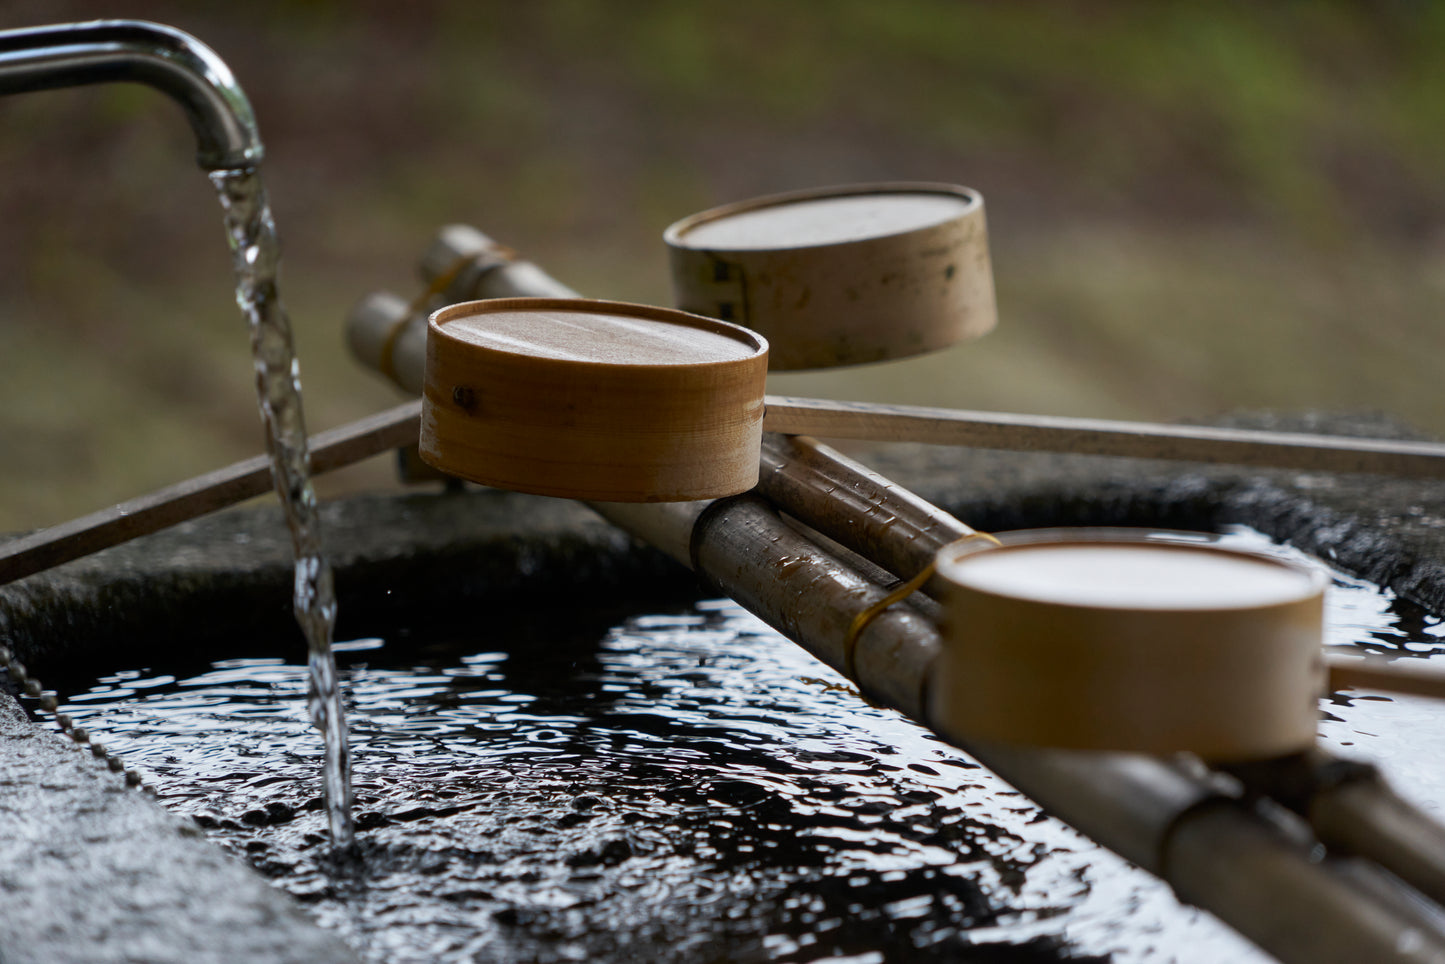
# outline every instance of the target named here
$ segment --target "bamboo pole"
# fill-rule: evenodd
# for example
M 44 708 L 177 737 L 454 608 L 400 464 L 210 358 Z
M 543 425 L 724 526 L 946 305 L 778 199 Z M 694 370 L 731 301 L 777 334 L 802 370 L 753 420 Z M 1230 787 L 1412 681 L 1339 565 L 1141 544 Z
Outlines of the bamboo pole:
M 1439 904 L 1445 905 L 1445 829 L 1414 805 L 1402 798 L 1371 768 L 1371 772 L 1320 789 L 1308 799 L 1306 812 L 1310 823 L 1326 846 L 1373 860 L 1391 871 Z
M 972 531 L 968 526 L 877 474 L 808 439 L 769 436 L 764 439 L 759 490 L 829 538 L 906 580 L 922 570 L 940 546 Z M 1360 446 L 1396 445 L 1302 435 L 1282 439 L 1278 433 L 1252 433 L 1252 438 L 1224 439 L 1224 448 L 1211 448 L 1213 430 L 1116 423 L 1086 425 L 1076 420 L 1007 416 L 992 417 L 1003 425 L 998 433 L 945 411 L 944 420 L 959 423 L 949 431 L 972 433 L 975 444 L 1006 448 L 1047 448 L 1065 442 L 1103 454 L 1147 454 L 1136 447 L 1145 444 L 1151 457 L 1198 457 L 1215 461 L 1224 450 L 1271 465 L 1276 455 L 1309 459 L 1318 442 L 1337 449 L 1325 456 L 1344 471 L 1396 457 L 1377 450 L 1352 463 Z M 1187 785 L 1169 781 L 1152 761 L 1105 764 L 1106 755 L 1059 755 L 1041 764 L 1037 755 L 1011 762 L 1015 776 L 1046 793 L 1054 780 L 1059 795 L 1073 800 L 1072 812 L 1106 844 L 1147 869 L 1160 866 L 1133 842 L 1150 838 L 1148 827 L 1158 831 L 1159 800 L 1193 800 Z M 1311 797 L 1341 817 L 1321 824 L 1331 829 L 1327 843 L 1344 851 L 1373 854 L 1444 904 L 1445 896 L 1432 878 L 1445 868 L 1445 859 L 1403 860 L 1412 839 L 1432 842 L 1425 855 L 1445 854 L 1440 826 L 1393 795 L 1376 779 L 1377 790 L 1331 796 L 1327 789 Z M 424 264 L 424 276 L 435 286 L 450 255 L 484 248 L 489 252 L 474 284 L 465 293 L 448 288 L 447 298 L 527 295 L 564 296 L 565 287 L 531 264 L 514 279 L 489 267 L 512 260 L 511 253 L 480 236 L 460 243 L 440 237 Z M 597 505 L 607 517 L 696 569 L 692 525 L 703 513 L 703 504 Z M 883 654 L 894 649 L 919 662 L 921 643 L 873 643 L 891 625 L 896 606 L 865 629 L 858 642 L 854 665 L 866 669 L 876 645 Z M 837 427 L 839 419 L 825 410 L 841 404 L 769 398 L 775 427 L 806 431 L 804 423 L 789 425 L 786 420 L 821 416 Z M 891 704 L 921 720 L 923 693 L 886 670 Z M 1404 443 L 1403 455 L 1414 471 L 1437 472 L 1439 446 Z M 933 415 L 905 409 L 902 418 L 888 419 L 885 437 L 897 438 L 903 430 L 938 433 L 925 425 Z M 1351 817 L 1381 817 L 1379 829 L 1357 830 Z M 1140 812 L 1120 811 L 1119 799 L 1146 801 Z M 1167 437 L 1162 447 L 1148 440 L 1160 428 Z M 886 406 L 867 406 L 866 419 Z M 1134 446 L 1127 452 L 1111 451 L 1110 445 Z M 1093 794 L 1076 792 L 1082 787 L 1098 788 Z M 421 372 L 409 376 L 419 385 Z
M 767 433 L 763 440 L 757 491 L 774 504 L 822 534 L 888 570 L 899 579 L 908 580 L 929 567 L 939 548 L 975 531 L 968 525 L 871 469 L 809 438 Z M 936 578 L 925 584 L 925 589 L 940 587 Z

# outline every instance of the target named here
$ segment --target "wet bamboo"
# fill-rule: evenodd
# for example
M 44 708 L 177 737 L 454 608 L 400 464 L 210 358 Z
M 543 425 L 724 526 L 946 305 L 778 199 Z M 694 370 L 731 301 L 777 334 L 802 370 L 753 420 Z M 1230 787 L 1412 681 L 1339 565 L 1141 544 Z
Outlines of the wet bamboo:
M 924 569 L 941 546 L 973 530 L 943 510 L 933 506 L 870 469 L 811 439 L 769 435 L 764 441 L 759 491 L 789 514 L 905 580 Z M 1235 774 L 1259 791 L 1275 796 L 1308 817 L 1322 843 L 1336 851 L 1371 858 L 1445 907 L 1445 826 L 1394 793 L 1371 766 L 1341 766 L 1341 759 L 1318 750 L 1305 761 L 1311 772 L 1298 776 L 1293 792 L 1277 794 L 1278 767 L 1241 770 Z M 1353 660 L 1331 663 L 1331 687 L 1372 684 L 1437 695 L 1440 681 L 1427 674 Z
M 1271 798 L 1306 817 L 1322 842 L 1334 852 L 1373 860 L 1445 908 L 1445 827 L 1393 791 L 1373 764 L 1336 756 L 1317 746 L 1302 754 L 1279 760 L 1259 761 L 1229 766 L 1228 771 L 1255 793 Z
M 814 440 L 803 437 L 768 434 L 763 439 L 758 490 L 768 500 L 821 533 L 906 580 L 930 566 L 938 548 L 976 530 L 871 469 Z
M 1206 908 L 1283 961 L 1445 961 L 1445 930 L 1402 895 L 1390 893 L 1390 880 L 1361 869 L 1318 860 L 1307 827 L 1278 815 L 1266 818 L 1228 794 L 1208 776 L 1166 761 L 1125 754 L 1081 753 L 994 745 L 969 748 L 978 759 L 1051 812 L 1110 849 L 1170 882 L 1185 899 Z M 593 504 L 605 518 L 661 546 L 820 659 L 849 675 L 867 695 L 922 721 L 928 671 L 940 642 L 933 624 L 906 607 L 894 606 L 865 628 L 850 662 L 842 641 L 855 614 L 884 596 L 886 589 L 847 568 L 789 526 L 760 497 L 744 496 L 708 504 Z
M 1307 812 L 1309 821 L 1326 846 L 1372 859 L 1440 904 L 1445 905 L 1445 829 L 1395 792 L 1378 774 L 1366 774 L 1320 790 L 1310 797 Z

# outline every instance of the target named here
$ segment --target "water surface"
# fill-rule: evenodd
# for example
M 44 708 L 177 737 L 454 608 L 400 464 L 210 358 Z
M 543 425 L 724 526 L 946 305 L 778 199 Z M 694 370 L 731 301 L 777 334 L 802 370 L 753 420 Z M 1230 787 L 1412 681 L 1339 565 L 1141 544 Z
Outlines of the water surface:
M 149 771 L 166 805 L 193 818 L 341 932 L 371 961 L 765 960 L 968 960 L 1267 961 L 1210 915 L 1179 905 L 1167 887 L 1050 818 L 960 752 L 898 715 L 864 702 L 850 684 L 730 602 L 716 599 L 677 612 L 645 615 L 501 613 L 489 625 L 351 641 L 340 646 L 354 745 L 360 858 L 345 864 L 331 858 L 305 704 L 306 667 L 280 659 L 240 657 L 164 672 L 129 670 L 107 676 L 68 709 L 130 762 Z M 1437 763 L 1445 746 L 1437 710 L 1420 700 L 1336 694 L 1321 732 L 1326 743 L 1379 760 L 1403 791 L 1439 811 L 1445 788 Z M 1364 583 L 1341 578 L 1329 594 L 1330 645 L 1367 647 L 1413 658 L 1445 658 L 1440 621 Z

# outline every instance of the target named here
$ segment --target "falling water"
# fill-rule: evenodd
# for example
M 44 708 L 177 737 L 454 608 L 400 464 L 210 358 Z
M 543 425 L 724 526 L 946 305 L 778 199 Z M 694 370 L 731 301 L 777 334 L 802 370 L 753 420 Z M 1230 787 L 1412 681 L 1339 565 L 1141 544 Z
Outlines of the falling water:
M 267 435 L 273 478 L 290 530 L 295 559 L 294 612 L 307 641 L 309 673 L 308 707 L 312 721 L 325 737 L 324 794 L 332 843 L 340 850 L 353 844 L 352 797 L 348 740 L 331 643 L 336 611 L 331 569 L 323 553 L 316 497 L 309 477 L 309 456 L 301 399 L 299 368 L 295 357 L 289 320 L 277 293 L 277 266 L 279 253 L 274 222 L 259 171 L 255 167 L 212 172 L 211 177 L 221 199 L 237 282 L 236 299 L 250 330 L 259 404 Z

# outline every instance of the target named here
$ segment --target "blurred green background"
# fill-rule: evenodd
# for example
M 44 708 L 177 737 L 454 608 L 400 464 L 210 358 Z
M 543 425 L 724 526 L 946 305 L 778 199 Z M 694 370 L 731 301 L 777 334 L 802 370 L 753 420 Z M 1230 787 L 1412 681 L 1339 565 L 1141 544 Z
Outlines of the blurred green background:
M 394 403 L 398 395 L 347 357 L 340 331 L 347 308 L 374 288 L 416 293 L 415 262 L 440 224 L 471 222 L 591 296 L 668 303 L 663 227 L 717 203 L 795 188 L 856 181 L 914 179 L 966 183 L 986 195 L 1001 322 L 987 338 L 924 359 L 775 379 L 773 391 L 1014 411 L 1171 420 L 1241 409 L 1381 410 L 1445 435 L 1437 381 L 1445 340 L 1445 5 L 1426 3 L 970 3 L 921 0 L 314 2 L 259 0 L 228 4 L 50 0 L 0 5 L 0 28 L 113 15 L 154 19 L 194 32 L 232 65 L 258 114 L 284 253 L 283 294 L 296 326 L 311 430 L 325 429 Z M 178 108 L 151 90 L 129 85 L 24 95 L 0 103 L 0 529 L 58 522 L 261 451 L 244 327 L 234 306 L 219 212 Z M 323 495 L 392 484 L 385 459 L 322 480 Z

